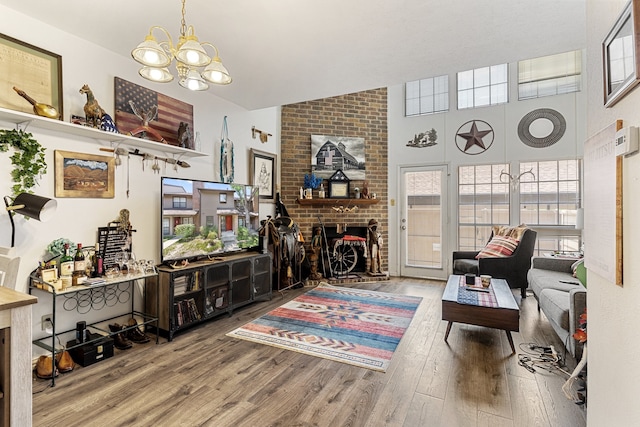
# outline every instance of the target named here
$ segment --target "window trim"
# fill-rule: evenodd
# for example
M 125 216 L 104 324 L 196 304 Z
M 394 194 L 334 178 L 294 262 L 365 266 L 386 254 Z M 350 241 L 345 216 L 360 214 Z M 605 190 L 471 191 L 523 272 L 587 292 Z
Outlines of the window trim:
M 583 83 L 583 59 L 582 50 L 578 49 L 576 50 L 538 57 L 521 60 L 517 62 L 517 76 L 518 100 L 523 100 L 536 99 L 548 96 L 554 96 L 572 93 L 581 92 Z M 536 74 L 535 61 L 543 62 L 546 58 L 559 57 L 566 54 L 567 59 L 572 56 L 574 60 L 572 64 L 568 61 L 565 62 L 564 67 L 566 71 L 572 68 L 574 72 L 564 72 L 556 73 L 547 77 L 530 78 L 524 79 L 521 77 L 523 73 Z M 553 93 L 546 93 L 540 94 L 541 88 L 539 83 L 546 82 L 555 84 Z M 522 95 L 523 86 L 532 84 L 536 84 L 535 95 Z M 562 85 L 560 80 L 572 77 L 580 77 L 571 85 Z M 523 70 L 520 68 L 531 63 L 529 70 Z M 562 88 L 570 88 L 572 85 L 576 89 L 572 90 L 559 90 Z
M 502 64 L 497 64 L 484 67 L 479 67 L 468 70 L 460 71 L 456 73 L 456 96 L 457 94 L 456 102 L 458 110 L 463 110 L 501 105 L 509 103 L 509 87 L 510 83 L 509 72 L 509 63 L 504 63 Z M 476 74 L 481 70 L 488 70 L 488 85 L 476 86 Z M 506 80 L 498 82 L 493 82 L 492 74 L 492 69 L 498 67 L 505 67 L 504 74 Z M 479 105 L 476 103 L 477 91 L 480 89 L 488 89 L 488 93 L 489 103 Z M 470 88 L 460 89 L 460 74 L 472 72 L 471 78 L 472 82 Z M 504 101 L 496 102 L 492 101 L 494 90 L 499 87 L 505 87 L 505 97 Z M 471 106 L 465 106 L 461 107 L 460 100 L 461 92 L 467 92 L 471 94 L 472 104 Z
M 450 112 L 450 104 L 449 100 L 450 94 L 450 79 L 448 74 L 437 76 L 424 78 L 407 82 L 404 85 L 404 117 L 412 117 Z M 409 99 L 413 100 L 417 100 L 418 104 L 417 113 L 413 114 L 409 114 L 407 110 L 407 105 L 409 100 L 408 95 L 407 85 L 415 82 L 418 86 L 418 96 Z M 432 94 L 431 111 L 424 111 L 422 106 L 423 102 L 422 87 L 424 81 L 431 81 Z M 442 79 L 446 79 L 446 91 L 442 92 L 438 92 L 436 83 L 438 79 Z M 445 109 L 436 109 L 437 98 L 443 95 L 446 102 Z

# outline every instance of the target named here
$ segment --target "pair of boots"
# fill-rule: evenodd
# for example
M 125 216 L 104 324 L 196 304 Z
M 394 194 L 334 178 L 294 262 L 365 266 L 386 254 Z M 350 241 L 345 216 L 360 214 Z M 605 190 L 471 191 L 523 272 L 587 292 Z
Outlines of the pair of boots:
M 145 333 L 141 331 L 137 325 L 136 319 L 131 318 L 126 326 L 117 323 L 108 325 L 112 333 L 116 333 L 114 336 L 114 344 L 117 349 L 123 350 L 131 348 L 133 342 L 138 343 L 146 343 L 150 340 Z M 134 327 L 125 331 L 124 329 Z
M 72 371 L 74 368 L 74 363 L 68 351 L 64 350 L 61 352 L 56 354 L 55 358 L 56 358 L 55 366 L 52 365 L 52 356 L 42 355 L 38 358 L 35 371 L 38 378 L 45 379 L 50 379 L 58 376 L 58 372 L 64 373 Z

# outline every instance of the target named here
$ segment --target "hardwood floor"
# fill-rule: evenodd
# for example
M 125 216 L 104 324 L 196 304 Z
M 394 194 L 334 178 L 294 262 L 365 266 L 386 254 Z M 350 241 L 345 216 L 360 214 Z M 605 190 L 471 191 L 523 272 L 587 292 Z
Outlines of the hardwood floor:
M 540 370 L 533 374 L 518 365 L 518 356 L 512 355 L 505 332 L 482 327 L 454 324 L 446 344 L 443 340 L 447 322 L 441 321 L 441 298 L 445 283 L 415 279 L 393 279 L 389 282 L 363 283 L 342 286 L 421 296 L 423 300 L 386 373 L 382 373 L 272 347 L 225 337 L 226 333 L 304 292 L 306 288 L 275 295 L 271 301 L 257 303 L 234 312 L 233 316 L 220 318 L 179 334 L 170 343 L 163 339 L 122 351 L 118 350 L 112 358 L 58 377 L 55 388 L 48 387 L 48 381 L 34 379 L 33 414 L 34 426 L 276 426 L 554 426 L 586 426 L 584 410 L 566 398 L 561 389 L 566 377 Z M 517 352 L 520 344 L 532 342 L 565 350 L 542 313 L 538 313 L 535 299 L 531 296 L 521 301 L 517 289 L 514 293 L 521 309 L 520 333 L 512 333 Z M 568 357 L 568 372 L 574 368 L 576 362 Z

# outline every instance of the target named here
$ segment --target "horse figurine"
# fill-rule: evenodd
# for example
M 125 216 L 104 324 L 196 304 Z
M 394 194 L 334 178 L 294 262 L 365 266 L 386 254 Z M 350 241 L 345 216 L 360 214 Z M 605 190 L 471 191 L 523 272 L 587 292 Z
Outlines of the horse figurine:
M 87 101 L 84 107 L 86 122 L 89 126 L 96 128 L 101 128 L 102 119 L 106 112 L 100 106 L 98 102 L 95 98 L 90 88 L 87 84 L 84 84 L 80 90 L 79 89 L 80 94 L 86 94 L 87 98 Z

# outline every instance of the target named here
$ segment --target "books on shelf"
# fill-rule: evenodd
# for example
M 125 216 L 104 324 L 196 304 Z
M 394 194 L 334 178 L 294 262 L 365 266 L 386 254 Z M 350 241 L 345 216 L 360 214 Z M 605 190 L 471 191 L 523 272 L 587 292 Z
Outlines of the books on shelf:
M 174 294 L 176 296 L 184 294 L 188 292 L 195 291 L 200 289 L 200 272 L 191 272 L 186 274 L 178 276 L 173 278 Z
M 174 307 L 176 320 L 178 326 L 182 326 L 184 324 L 188 324 L 200 320 L 202 317 L 194 298 L 188 298 L 174 303 Z

